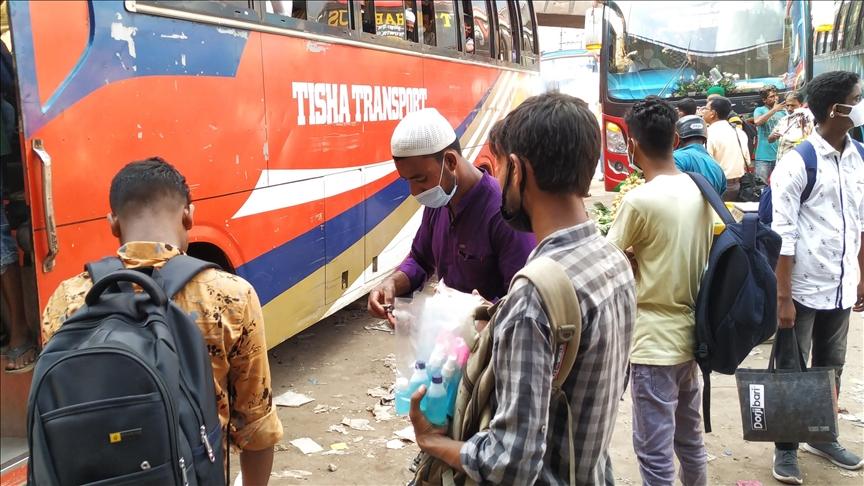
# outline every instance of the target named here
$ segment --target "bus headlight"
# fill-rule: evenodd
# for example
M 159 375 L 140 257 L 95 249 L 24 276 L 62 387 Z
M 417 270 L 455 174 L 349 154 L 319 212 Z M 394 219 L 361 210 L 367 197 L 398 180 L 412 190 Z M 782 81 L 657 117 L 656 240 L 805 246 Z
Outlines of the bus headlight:
M 622 154 L 627 152 L 627 144 L 621 127 L 616 124 L 611 122 L 607 122 L 605 131 L 606 139 L 606 149 L 610 152 Z

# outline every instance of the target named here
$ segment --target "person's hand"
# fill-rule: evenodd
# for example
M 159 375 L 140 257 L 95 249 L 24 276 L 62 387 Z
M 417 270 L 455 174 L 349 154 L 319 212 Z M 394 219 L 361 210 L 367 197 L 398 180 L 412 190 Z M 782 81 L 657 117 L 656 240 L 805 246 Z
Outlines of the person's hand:
M 864 312 L 864 280 L 861 280 L 857 288 L 857 299 L 853 307 L 853 311 L 858 312 Z
M 395 327 L 396 321 L 392 313 L 392 308 L 395 295 L 395 284 L 392 279 L 387 279 L 370 293 L 368 299 L 368 309 L 370 314 L 375 317 L 387 320 L 391 327 Z
M 790 297 L 778 297 L 778 307 L 777 305 L 779 328 L 782 329 L 789 329 L 795 327 L 796 311 L 793 301 Z
M 421 450 L 425 450 L 428 444 L 438 438 L 446 435 L 446 428 L 440 428 L 431 424 L 420 409 L 420 403 L 427 391 L 426 385 L 422 385 L 411 397 L 409 416 L 414 429 L 416 443 Z

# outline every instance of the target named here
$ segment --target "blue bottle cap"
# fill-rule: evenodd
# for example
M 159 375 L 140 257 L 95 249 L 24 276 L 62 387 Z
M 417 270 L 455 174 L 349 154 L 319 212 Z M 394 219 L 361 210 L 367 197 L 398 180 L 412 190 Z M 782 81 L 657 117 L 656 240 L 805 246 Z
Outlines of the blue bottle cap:
M 432 383 L 438 384 L 442 384 L 443 383 L 443 379 L 442 376 L 438 375 L 439 376 L 434 376 L 432 379 Z
M 422 370 L 426 368 L 426 366 L 424 362 L 422 361 L 418 361 L 415 363 L 415 367 L 416 369 L 420 369 Z

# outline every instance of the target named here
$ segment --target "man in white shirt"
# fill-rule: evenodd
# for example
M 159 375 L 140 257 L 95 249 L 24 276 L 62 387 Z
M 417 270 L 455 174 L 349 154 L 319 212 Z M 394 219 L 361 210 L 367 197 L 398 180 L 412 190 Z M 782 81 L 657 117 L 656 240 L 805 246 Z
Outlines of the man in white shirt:
M 724 97 L 716 97 L 709 100 L 703 113 L 703 118 L 709 125 L 707 131 L 708 136 L 707 149 L 709 153 L 722 167 L 727 180 L 727 191 L 722 195 L 724 201 L 733 201 L 737 200 L 740 187 L 740 180 L 745 171 L 750 159 L 749 149 L 746 134 L 732 126 L 728 121 L 732 108 L 730 100 Z
M 816 77 L 808 85 L 808 103 L 818 126 L 806 140 L 816 149 L 817 176 L 810 196 L 802 204 L 801 194 L 808 181 L 804 161 L 797 151 L 789 151 L 779 163 L 772 176 L 773 228 L 782 238 L 781 254 L 776 268 L 779 324 L 781 330 L 795 327 L 799 350 L 806 361 L 812 346 L 812 367 L 833 367 L 836 371 L 838 393 L 845 359 L 850 310 L 864 311 L 864 281 L 861 276 L 864 259 L 861 243 L 864 232 L 864 159 L 848 133 L 853 126 L 864 125 L 864 104 L 861 100 L 861 87 L 858 75 L 850 72 L 833 71 Z M 789 484 L 804 484 L 797 462 L 798 444 L 776 444 L 773 475 L 777 480 Z M 862 468 L 864 461 L 837 443 L 804 444 L 804 450 L 825 458 L 841 468 L 853 470 Z M 791 368 L 797 358 L 793 350 L 778 350 L 778 368 Z

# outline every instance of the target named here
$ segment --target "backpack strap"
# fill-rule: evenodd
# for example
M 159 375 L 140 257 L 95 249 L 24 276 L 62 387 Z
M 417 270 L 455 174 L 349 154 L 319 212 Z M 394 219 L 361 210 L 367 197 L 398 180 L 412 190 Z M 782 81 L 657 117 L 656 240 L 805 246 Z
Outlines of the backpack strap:
M 121 270 L 125 268 L 121 260 L 115 256 L 110 257 L 106 257 L 98 261 L 90 262 L 85 265 L 85 270 L 89 275 L 94 284 L 109 274 L 117 270 Z
M 804 163 L 807 179 L 806 185 L 801 194 L 800 201 L 802 204 L 809 199 L 816 182 L 817 166 L 817 156 L 815 148 L 811 142 L 807 140 L 804 140 L 793 149 L 801 156 Z
M 728 208 L 727 208 L 717 192 L 702 175 L 694 172 L 685 172 L 693 181 L 702 193 L 705 198 L 717 214 L 726 225 L 732 224 L 736 222 Z
M 169 259 L 167 263 L 158 270 L 158 275 L 161 279 L 160 283 L 169 299 L 173 299 L 180 290 L 182 290 L 191 279 L 204 270 L 209 269 L 219 269 L 220 267 L 216 264 L 198 259 L 187 255 L 181 254 Z
M 552 398 L 561 400 L 565 405 L 567 412 L 570 484 L 576 484 L 575 465 L 575 447 L 573 436 L 573 420 L 569 401 L 562 390 L 562 386 L 569 375 L 575 362 L 581 341 L 582 321 L 581 307 L 572 281 L 560 264 L 548 257 L 541 257 L 533 260 L 514 276 L 511 286 L 521 277 L 530 281 L 538 291 L 549 321 L 554 353 L 552 389 Z

